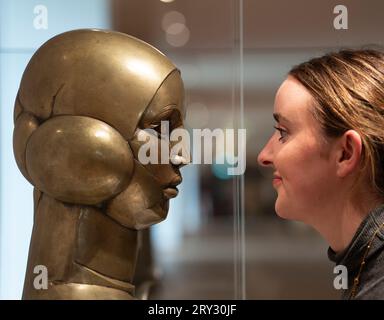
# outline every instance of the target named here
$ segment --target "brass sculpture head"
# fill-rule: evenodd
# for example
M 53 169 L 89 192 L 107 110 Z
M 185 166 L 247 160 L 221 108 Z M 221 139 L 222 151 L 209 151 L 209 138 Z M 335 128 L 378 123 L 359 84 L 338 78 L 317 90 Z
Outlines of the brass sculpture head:
M 170 130 L 183 126 L 184 110 L 184 90 L 179 70 L 159 51 L 145 42 L 122 33 L 98 30 L 75 30 L 56 36 L 39 48 L 30 61 L 23 75 L 15 105 L 14 153 L 19 168 L 25 177 L 39 190 L 60 201 L 73 204 L 100 206 L 109 216 L 128 228 L 141 229 L 164 219 L 168 211 L 169 199 L 177 195 L 176 185 L 182 181 L 178 165 L 169 164 L 141 164 L 138 160 L 138 150 L 144 143 L 137 138 L 142 130 L 155 127 L 163 120 L 169 120 Z

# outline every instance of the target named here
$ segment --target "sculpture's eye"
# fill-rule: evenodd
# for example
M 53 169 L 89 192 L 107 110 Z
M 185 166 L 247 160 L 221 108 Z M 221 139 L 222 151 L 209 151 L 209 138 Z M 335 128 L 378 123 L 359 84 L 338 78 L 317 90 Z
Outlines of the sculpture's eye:
M 173 130 L 183 125 L 182 118 L 179 110 L 174 107 L 176 106 L 169 106 L 160 113 L 151 119 L 143 119 L 142 124 L 142 128 L 145 129 L 149 128 L 154 130 L 158 133 L 158 137 L 161 138 L 164 133 L 162 129 L 162 122 L 167 120 L 169 129 L 169 134 Z
M 168 119 L 170 127 L 170 130 L 172 130 L 179 127 L 183 125 L 182 118 L 179 110 L 177 109 L 172 109 L 171 113 L 169 114 Z
M 152 129 L 156 131 L 157 133 L 157 137 L 160 138 L 162 137 L 161 127 L 161 123 L 153 123 L 155 124 L 151 124 L 150 127 Z

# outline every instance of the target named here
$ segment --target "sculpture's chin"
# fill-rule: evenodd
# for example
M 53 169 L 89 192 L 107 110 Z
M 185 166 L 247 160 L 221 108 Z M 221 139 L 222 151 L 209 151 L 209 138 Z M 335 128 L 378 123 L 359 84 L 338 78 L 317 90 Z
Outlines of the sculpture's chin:
M 106 209 L 106 214 L 118 222 L 126 227 L 139 230 L 148 227 L 165 219 L 167 215 L 169 207 L 169 198 L 164 195 L 164 190 L 148 171 L 141 165 L 136 163 L 136 164 L 133 176 L 128 187 L 112 199 L 107 202 Z
M 150 227 L 152 225 L 160 222 L 164 220 L 167 216 L 168 211 L 169 207 L 169 200 L 164 199 L 160 202 L 155 204 L 148 208 L 142 208 L 137 210 L 133 210 L 129 205 L 124 205 L 116 201 L 111 205 L 107 208 L 106 214 L 115 220 L 119 223 L 128 228 L 139 230 Z
M 135 215 L 134 224 L 133 228 L 139 230 L 147 228 L 154 224 L 158 223 L 166 219 L 168 213 L 169 205 L 169 200 L 165 200 L 160 203 L 152 207 L 139 212 Z

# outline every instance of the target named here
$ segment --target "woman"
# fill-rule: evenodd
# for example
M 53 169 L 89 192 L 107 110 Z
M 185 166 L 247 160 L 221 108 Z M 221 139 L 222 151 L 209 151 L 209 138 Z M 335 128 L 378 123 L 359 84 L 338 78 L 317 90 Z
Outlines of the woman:
M 343 298 L 370 299 L 384 299 L 384 118 L 384 53 L 372 50 L 349 50 L 329 54 L 303 63 L 293 68 L 279 89 L 276 95 L 273 115 L 276 121 L 275 132 L 259 155 L 258 160 L 260 165 L 272 167 L 274 171 L 273 184 L 278 194 L 275 206 L 276 213 L 282 218 L 299 220 L 313 227 L 326 239 L 330 246 L 328 253 L 330 259 L 338 265 L 346 266 L 348 273 L 348 290 L 344 291 Z

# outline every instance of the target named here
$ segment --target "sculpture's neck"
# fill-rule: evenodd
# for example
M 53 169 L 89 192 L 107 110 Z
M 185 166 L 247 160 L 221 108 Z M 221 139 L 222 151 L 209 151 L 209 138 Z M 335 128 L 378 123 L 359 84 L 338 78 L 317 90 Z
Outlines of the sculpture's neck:
M 39 197 L 35 197 L 35 218 L 30 247 L 23 298 L 86 299 L 91 298 L 111 299 L 115 298 L 122 299 L 132 298 L 134 288 L 132 282 L 137 256 L 138 245 L 137 240 L 137 231 L 125 228 L 94 207 L 65 204 L 43 194 Z M 48 277 L 48 289 L 37 290 L 33 285 L 37 275 L 34 273 L 35 267 L 40 265 L 47 267 Z

